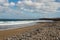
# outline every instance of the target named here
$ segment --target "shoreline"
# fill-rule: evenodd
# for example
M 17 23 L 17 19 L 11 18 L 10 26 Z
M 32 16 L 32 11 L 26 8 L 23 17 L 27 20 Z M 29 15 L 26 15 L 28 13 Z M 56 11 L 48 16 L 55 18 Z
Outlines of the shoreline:
M 38 23 L 30 22 L 32 23 L 24 24 L 20 24 L 8 25 L 0 25 L 0 31 L 9 30 L 21 28 L 32 26 L 37 24 Z
M 44 32 L 44 35 L 42 35 L 43 38 L 46 33 L 47 36 L 45 36 L 45 37 L 49 36 L 50 35 L 47 35 L 48 34 L 52 32 L 54 32 L 52 34 L 56 33 L 60 32 L 59 29 L 60 31 L 60 22 L 43 22 L 45 23 L 41 22 L 43 23 L 38 23 L 35 25 L 22 28 L 20 28 L 9 30 L 0 31 L 0 38 L 1 40 L 10 38 L 11 36 L 11 38 L 16 36 L 18 39 L 17 35 L 21 37 L 23 37 L 19 35 L 24 35 L 26 33 L 31 33 L 33 31 L 34 34 L 35 31 L 34 30 L 39 29 L 41 31 L 39 32 L 43 34 Z M 51 37 L 47 38 L 48 39 Z M 39 35 L 41 35 L 40 33 Z M 56 35 L 57 35 L 58 34 L 56 34 Z M 59 35 L 60 35 L 60 34 L 59 33 Z M 37 36 L 38 36 L 38 35 L 37 34 Z
M 50 20 L 45 21 L 47 20 L 37 20 L 35 21 L 10 21 L 2 22 L 1 20 L 0 25 L 0 31 L 4 30 L 8 30 L 12 29 L 21 28 L 29 26 L 32 26 L 38 23 L 39 22 L 54 22 Z

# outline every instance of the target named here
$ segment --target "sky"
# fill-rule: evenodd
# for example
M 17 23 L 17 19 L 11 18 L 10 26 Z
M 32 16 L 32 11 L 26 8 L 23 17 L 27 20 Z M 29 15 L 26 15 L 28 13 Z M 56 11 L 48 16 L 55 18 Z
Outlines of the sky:
M 0 19 L 32 19 L 45 18 L 58 18 L 59 17 L 60 19 L 60 0 L 0 0 Z

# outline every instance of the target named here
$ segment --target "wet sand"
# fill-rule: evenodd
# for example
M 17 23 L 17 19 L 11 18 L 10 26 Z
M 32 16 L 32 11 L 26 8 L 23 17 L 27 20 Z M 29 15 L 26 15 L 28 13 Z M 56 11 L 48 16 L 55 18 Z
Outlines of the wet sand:
M 7 40 L 11 38 L 14 39 L 15 36 L 16 40 L 21 39 L 22 40 L 24 39 L 21 38 L 24 34 L 25 38 L 24 40 L 27 40 L 29 37 L 29 40 L 60 40 L 60 22 L 52 22 L 54 23 L 50 22 L 40 22 L 42 23 L 37 23 L 36 25 L 22 28 L 14 29 L 10 30 L 0 31 L 0 40 Z M 26 35 L 28 34 L 32 34 L 31 35 L 27 37 Z M 33 36 L 32 37 L 32 35 L 33 35 Z M 24 37 L 23 36 L 23 38 L 24 38 Z M 17 38 L 18 38 L 19 39 L 17 39 Z
M 16 25 L 10 25 L 9 27 L 9 25 L 4 28 L 4 25 L 3 28 L 0 29 L 0 40 L 2 40 L 6 37 L 11 36 L 16 34 L 21 33 L 25 31 L 28 31 L 30 29 L 26 29 L 33 26 L 37 24 L 38 23 L 30 23 L 28 24 L 22 24 L 18 25 L 20 24 Z M 9 30 L 8 28 L 11 26 L 11 28 Z

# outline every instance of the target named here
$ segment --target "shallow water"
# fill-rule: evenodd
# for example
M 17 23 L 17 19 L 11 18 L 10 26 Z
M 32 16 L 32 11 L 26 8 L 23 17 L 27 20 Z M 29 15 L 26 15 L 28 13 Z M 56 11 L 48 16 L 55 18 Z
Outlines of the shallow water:
M 39 22 L 54 22 L 50 20 L 36 20 L 34 21 L 0 21 L 0 30 L 6 30 L 19 28 L 32 26 L 38 23 Z
M 0 24 L 0 32 L 2 30 L 6 30 L 19 28 L 30 26 L 37 24 L 33 21 L 8 21 L 4 22 L 6 21 L 1 21 Z

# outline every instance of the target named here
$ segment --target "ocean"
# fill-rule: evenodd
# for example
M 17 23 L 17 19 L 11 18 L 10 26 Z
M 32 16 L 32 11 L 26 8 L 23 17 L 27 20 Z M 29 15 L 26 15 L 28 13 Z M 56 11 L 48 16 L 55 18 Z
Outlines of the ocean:
M 6 30 L 19 28 L 30 26 L 35 25 L 37 23 L 33 21 L 0 21 L 0 32 L 2 30 Z
M 9 20 L 6 19 L 2 20 L 1 18 L 0 23 L 0 30 L 6 30 L 19 28 L 27 27 L 37 24 L 39 22 L 52 22 L 54 21 L 48 20 L 11 20 L 7 19 Z

